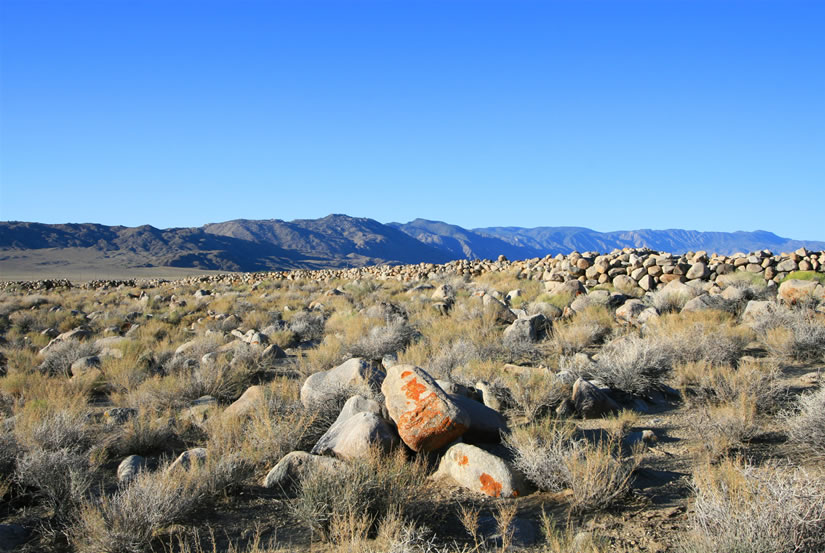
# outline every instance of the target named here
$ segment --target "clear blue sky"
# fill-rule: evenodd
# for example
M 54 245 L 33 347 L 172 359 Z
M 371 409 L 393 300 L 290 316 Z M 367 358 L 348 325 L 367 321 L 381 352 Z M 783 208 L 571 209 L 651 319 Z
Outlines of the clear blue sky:
M 825 239 L 825 2 L 749 1 L 428 1 L 82 1 L 0 0 L 1 93 L 0 148 L 0 219 L 189 227 L 228 219 L 313 218 L 336 212 L 402 223 L 419 216 L 466 226 L 587 226 L 601 231 L 642 228 L 681 228 L 723 231 L 765 229 L 796 239 Z

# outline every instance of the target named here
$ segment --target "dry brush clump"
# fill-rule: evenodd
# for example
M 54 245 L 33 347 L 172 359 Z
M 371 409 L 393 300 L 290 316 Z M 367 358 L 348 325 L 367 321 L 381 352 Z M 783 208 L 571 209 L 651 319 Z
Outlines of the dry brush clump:
M 576 428 L 568 424 L 556 422 L 547 422 L 518 428 L 506 438 L 507 447 L 513 452 L 515 465 L 529 480 L 541 490 L 557 492 L 566 489 L 571 489 L 570 504 L 571 511 L 577 513 L 602 509 L 609 507 L 628 493 L 633 473 L 641 461 L 641 454 L 637 450 L 628 455 L 622 449 L 620 440 L 610 433 L 602 439 L 593 441 L 577 436 Z
M 822 361 L 825 357 L 825 315 L 816 312 L 803 306 L 792 307 L 784 306 L 778 306 L 756 321 L 753 325 L 759 336 L 760 340 L 773 357 L 782 361 L 795 361 L 799 362 L 814 361 Z
M 819 475 L 774 462 L 757 467 L 740 459 L 727 459 L 716 465 L 701 465 L 694 472 L 692 485 L 695 497 L 691 532 L 686 538 L 682 549 L 687 553 L 733 553 L 746 552 L 771 553 L 790 552 L 813 553 L 822 551 L 825 546 L 825 480 Z
M 303 479 L 297 499 L 292 507 L 294 516 L 322 539 L 340 542 L 366 535 L 375 529 L 385 518 L 399 514 L 411 516 L 426 487 L 426 472 L 423 460 L 409 462 L 403 449 L 399 449 L 387 455 L 376 449 L 365 457 L 351 461 L 340 470 L 319 468 Z
M 786 432 L 791 442 L 819 458 L 825 458 L 825 387 L 820 387 L 818 390 L 804 394 L 799 398 L 797 410 L 786 414 L 783 418 Z
M 131 482 L 119 488 L 114 494 L 87 501 L 77 514 L 70 532 L 71 541 L 79 553 L 140 553 L 147 550 L 155 532 L 189 515 L 205 499 L 208 489 L 208 477 L 202 467 L 194 464 L 190 469 L 169 470 L 168 464 L 155 472 L 142 471 Z

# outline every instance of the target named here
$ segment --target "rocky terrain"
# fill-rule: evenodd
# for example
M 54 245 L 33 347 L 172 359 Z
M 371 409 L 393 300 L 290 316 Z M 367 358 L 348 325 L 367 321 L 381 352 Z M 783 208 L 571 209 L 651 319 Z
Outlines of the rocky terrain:
M 159 229 L 146 225 L 139 227 L 108 226 L 90 223 L 51 225 L 23 222 L 0 222 L 0 278 L 14 280 L 47 277 L 90 279 L 102 274 L 126 276 L 160 267 L 204 271 L 250 271 L 360 267 L 383 264 L 443 263 L 452 260 L 496 259 L 500 254 L 513 259 L 525 259 L 575 251 L 609 251 L 626 247 L 647 248 L 680 253 L 701 250 L 730 254 L 754 250 L 791 251 L 801 248 L 825 250 L 824 242 L 789 240 L 764 231 L 727 233 L 680 230 L 640 230 L 603 233 L 576 227 L 495 227 L 470 230 L 446 223 L 417 219 L 406 224 L 395 223 L 383 224 L 371 219 L 331 215 L 325 218 L 289 221 L 271 220 L 236 220 L 190 228 Z
M 207 275 L 177 279 L 4 282 L 0 305 L 0 550 L 103 552 L 178 551 L 336 551 L 757 552 L 818 552 L 825 549 L 825 393 L 819 374 L 825 362 L 825 252 L 801 248 L 779 255 L 767 250 L 731 255 L 692 251 L 677 255 L 642 247 L 507 260 L 479 260 Z

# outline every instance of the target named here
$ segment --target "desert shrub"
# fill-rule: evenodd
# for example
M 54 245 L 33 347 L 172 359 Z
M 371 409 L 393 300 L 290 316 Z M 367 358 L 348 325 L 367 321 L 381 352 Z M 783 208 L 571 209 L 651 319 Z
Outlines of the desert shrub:
M 5 418 L 0 418 L 0 477 L 4 476 L 9 477 L 13 472 L 17 456 L 19 452 L 19 446 L 13 430 L 13 421 Z
M 781 372 L 776 364 L 765 360 L 746 358 L 739 361 L 738 368 L 727 365 L 716 365 L 703 361 L 675 364 L 674 369 L 675 382 L 685 397 L 689 397 L 700 404 L 722 403 L 736 400 L 740 395 L 752 398 L 760 412 L 773 412 L 787 393 L 787 388 L 781 384 Z
M 88 449 L 94 441 L 94 429 L 90 426 L 89 413 L 83 404 L 50 405 L 47 400 L 35 400 L 27 403 L 17 415 L 15 426 L 15 433 L 18 443 L 27 450 L 40 450 L 55 451 L 63 449 L 80 450 Z
M 113 455 L 124 456 L 135 454 L 144 455 L 163 450 L 167 448 L 169 442 L 175 435 L 169 416 L 162 416 L 148 408 L 144 407 L 139 409 L 137 414 L 122 424 L 115 427 L 106 440 L 106 447 Z
M 779 360 L 810 361 L 821 359 L 825 353 L 825 316 L 803 307 L 794 308 L 785 306 L 777 306 L 770 315 L 760 320 L 755 321 L 754 326 L 760 340 L 772 356 Z
M 88 454 L 78 449 L 66 447 L 54 450 L 31 449 L 19 456 L 16 463 L 15 478 L 20 485 L 32 488 L 52 512 L 55 520 L 64 522 L 76 508 L 81 504 L 93 483 L 96 466 L 92 465 Z
M 727 459 L 716 465 L 703 465 L 694 471 L 692 487 L 695 497 L 692 530 L 683 544 L 685 553 L 736 553 L 743 552 L 772 553 L 789 552 L 812 553 L 822 551 L 825 546 L 825 481 L 800 469 L 769 463 L 759 468 L 737 459 Z
M 364 458 L 354 460 L 339 470 L 318 469 L 302 480 L 300 492 L 292 508 L 294 516 L 307 527 L 324 539 L 339 541 L 341 537 L 340 532 L 333 532 L 342 522 L 367 520 L 366 531 L 378 526 L 382 520 L 392 513 L 410 513 L 426 484 L 426 473 L 423 461 L 410 462 L 402 448 L 385 456 L 377 449 Z
M 611 331 L 614 322 L 612 314 L 605 306 L 597 305 L 589 305 L 582 312 L 578 313 L 568 321 L 561 322 L 554 325 L 553 334 L 553 340 L 556 350 L 563 355 L 568 355 L 579 352 L 592 345 L 600 343 Z
M 789 413 L 784 416 L 785 428 L 790 441 L 807 451 L 821 457 L 825 455 L 825 386 L 816 391 L 805 394 L 800 397 L 797 412 Z
M 385 355 L 395 353 L 406 347 L 413 338 L 415 331 L 403 318 L 394 318 L 385 325 L 372 327 L 366 336 L 362 337 L 349 348 L 351 354 L 355 357 L 360 357 L 368 359 L 380 359 Z
M 693 426 L 701 440 L 702 446 L 711 459 L 718 458 L 747 443 L 757 435 L 760 430 L 758 414 L 758 407 L 753 397 L 745 395 L 740 395 L 736 399 L 723 403 L 706 406 L 695 418 Z
M 200 469 L 194 467 L 189 470 L 177 470 L 171 471 L 164 469 L 154 472 L 142 471 L 127 485 L 120 488 L 111 496 L 102 495 L 97 502 L 89 501 L 80 509 L 70 533 L 71 541 L 79 553 L 139 553 L 145 551 L 156 531 L 182 519 L 196 508 L 205 496 L 205 490 Z
M 691 290 L 676 290 L 664 288 L 652 292 L 648 292 L 644 297 L 644 301 L 649 305 L 655 308 L 660 314 L 676 312 L 680 311 L 688 301 L 697 295 Z
M 81 342 L 74 340 L 68 340 L 55 343 L 46 353 L 43 361 L 38 367 L 41 372 L 48 375 L 69 375 L 71 365 L 80 358 L 97 354 L 97 350 L 93 344 L 86 342 Z
M 531 371 L 526 373 L 503 376 L 499 385 L 507 390 L 514 403 L 514 414 L 525 418 L 530 421 L 546 415 L 570 395 L 570 386 L 566 384 L 549 371 L 543 373 L 536 371 Z
M 322 415 L 316 411 L 304 409 L 300 402 L 284 399 L 272 393 L 268 387 L 265 392 L 265 398 L 262 403 L 243 417 L 212 417 L 206 421 L 207 447 L 209 452 L 219 457 L 239 455 L 251 469 L 268 469 L 290 451 L 310 448 L 334 420 L 331 412 L 327 414 L 325 423 L 318 422 Z
M 545 293 L 540 295 L 536 299 L 536 301 L 548 303 L 563 310 L 571 304 L 576 297 L 569 293 L 565 293 L 551 294 Z
M 307 311 L 302 311 L 292 316 L 289 321 L 289 330 L 299 337 L 300 341 L 316 340 L 322 338 L 324 334 L 325 318 L 322 313 L 315 313 Z
M 515 464 L 538 488 L 549 491 L 558 491 L 568 488 L 572 490 L 570 507 L 572 512 L 582 512 L 606 508 L 622 497 L 628 492 L 633 471 L 638 467 L 641 458 L 637 451 L 628 457 L 623 454 L 619 441 L 610 436 L 595 443 L 576 437 L 574 427 L 559 423 L 546 423 L 519 428 L 508 436 L 505 443 L 514 455 Z
M 736 363 L 747 345 L 752 339 L 751 331 L 747 328 L 736 326 L 733 317 L 728 313 L 712 310 L 665 315 L 649 326 L 645 335 L 663 342 L 662 346 L 671 351 L 673 362 L 706 361 L 713 364 L 732 365 Z
M 611 388 L 642 396 L 650 394 L 661 386 L 668 375 L 673 361 L 673 353 L 662 340 L 634 335 L 628 335 L 617 338 L 605 345 L 599 354 L 598 361 L 592 369 L 592 375 L 601 380 Z
M 815 271 L 793 271 L 786 276 L 782 281 L 783 282 L 794 279 L 797 280 L 813 280 L 817 281 L 821 284 L 825 285 L 825 274 L 820 273 Z

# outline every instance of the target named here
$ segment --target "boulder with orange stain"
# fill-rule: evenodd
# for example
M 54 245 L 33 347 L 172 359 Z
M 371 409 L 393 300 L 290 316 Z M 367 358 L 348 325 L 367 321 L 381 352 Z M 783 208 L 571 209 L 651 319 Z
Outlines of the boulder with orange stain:
M 529 491 L 524 477 L 515 470 L 503 459 L 474 445 L 459 443 L 450 447 L 445 453 L 434 476 L 436 478 L 450 478 L 463 487 L 493 497 L 509 498 L 523 495 Z
M 432 377 L 421 368 L 410 365 L 397 365 L 389 368 L 381 389 L 384 394 L 388 413 L 397 426 L 399 436 L 413 451 L 432 451 L 442 448 L 462 435 L 470 426 L 469 416 L 441 389 Z

